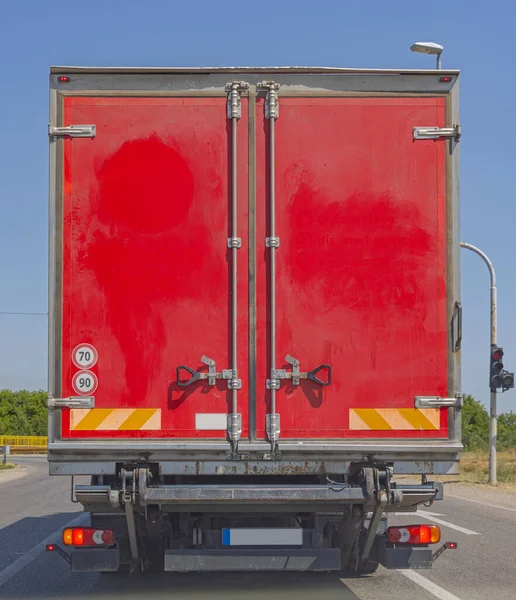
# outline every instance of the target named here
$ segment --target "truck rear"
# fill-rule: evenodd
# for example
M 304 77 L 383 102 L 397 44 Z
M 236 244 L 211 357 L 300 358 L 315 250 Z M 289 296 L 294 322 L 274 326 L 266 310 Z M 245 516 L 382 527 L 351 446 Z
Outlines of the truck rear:
M 438 541 L 435 528 L 386 530 L 386 514 L 415 511 L 418 505 L 442 499 L 442 487 L 426 476 L 457 472 L 461 443 L 458 163 L 459 158 L 458 71 L 388 71 L 327 68 L 108 68 L 52 67 L 50 75 L 50 236 L 49 459 L 51 475 L 72 477 L 72 494 L 92 516 L 88 527 L 65 530 L 63 538 L 74 570 L 117 571 L 129 565 L 173 571 L 218 570 L 348 570 L 368 573 L 381 563 L 389 568 L 430 567 L 435 557 L 428 543 Z M 418 486 L 394 481 L 397 474 L 421 475 Z M 76 484 L 75 476 L 89 476 L 88 484 Z

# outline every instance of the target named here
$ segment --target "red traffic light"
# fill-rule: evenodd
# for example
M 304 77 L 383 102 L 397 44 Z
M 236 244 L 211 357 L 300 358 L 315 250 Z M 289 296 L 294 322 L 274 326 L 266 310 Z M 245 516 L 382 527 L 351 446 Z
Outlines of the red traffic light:
M 498 361 L 502 359 L 504 354 L 503 350 L 500 348 L 494 348 L 491 355 L 493 360 L 494 360 Z

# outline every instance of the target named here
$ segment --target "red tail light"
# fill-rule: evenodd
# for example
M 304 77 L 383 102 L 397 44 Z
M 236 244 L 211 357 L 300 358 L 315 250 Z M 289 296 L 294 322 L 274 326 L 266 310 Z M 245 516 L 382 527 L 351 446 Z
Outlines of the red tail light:
M 388 527 L 387 534 L 389 542 L 395 544 L 420 545 L 425 545 L 439 542 L 441 537 L 440 527 L 433 525 L 408 525 L 410 526 Z
M 115 542 L 113 531 L 105 529 L 106 530 L 90 528 L 68 528 L 63 531 L 63 542 L 65 546 L 112 546 Z

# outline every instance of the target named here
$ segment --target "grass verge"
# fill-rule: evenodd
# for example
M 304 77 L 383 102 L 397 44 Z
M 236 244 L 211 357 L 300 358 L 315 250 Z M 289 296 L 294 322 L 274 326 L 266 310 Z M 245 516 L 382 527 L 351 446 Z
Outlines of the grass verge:
M 473 482 L 486 483 L 488 476 L 488 450 L 481 452 L 464 452 L 460 464 L 460 479 L 466 481 Z M 497 479 L 500 484 L 516 485 L 516 449 L 497 451 Z
M 4 464 L 0 463 L 0 470 L 4 470 L 11 469 L 15 467 L 15 464 L 9 463 Z

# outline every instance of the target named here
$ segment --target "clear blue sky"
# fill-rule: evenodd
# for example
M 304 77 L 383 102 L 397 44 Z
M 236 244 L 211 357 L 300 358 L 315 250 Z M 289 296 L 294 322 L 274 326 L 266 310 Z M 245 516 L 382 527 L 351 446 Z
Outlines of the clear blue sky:
M 120 66 L 279 65 L 316 65 L 383 68 L 424 68 L 433 66 L 433 58 L 408 52 L 411 41 L 435 41 L 444 45 L 443 66 L 461 69 L 462 239 L 481 247 L 492 258 L 497 270 L 499 286 L 499 340 L 506 351 L 506 366 L 516 371 L 516 295 L 515 266 L 516 206 L 515 179 L 516 171 L 515 50 L 514 46 L 516 6 L 509 1 L 429 2 L 370 0 L 366 2 L 336 1 L 249 2 L 93 0 L 79 2 L 56 0 L 20 0 L 16 2 L 1 1 L 0 28 L 0 59 L 3 84 L 0 105 L 2 140 L 0 144 L 0 246 L 0 311 L 19 310 L 47 312 L 47 174 L 48 72 L 50 64 Z M 488 400 L 489 303 L 488 271 L 479 258 L 462 250 L 462 282 L 464 314 L 463 389 L 484 401 Z M 0 316 L 0 387 L 46 388 L 46 316 Z M 514 390 L 498 397 L 501 410 L 516 409 L 516 394 Z

